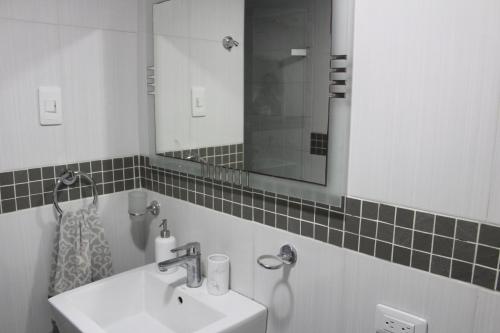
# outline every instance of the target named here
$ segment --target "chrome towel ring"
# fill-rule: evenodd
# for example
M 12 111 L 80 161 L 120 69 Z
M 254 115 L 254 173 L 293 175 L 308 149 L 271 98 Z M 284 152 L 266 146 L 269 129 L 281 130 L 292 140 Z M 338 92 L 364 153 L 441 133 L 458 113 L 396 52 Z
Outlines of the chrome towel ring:
M 71 186 L 76 182 L 78 177 L 84 178 L 89 182 L 92 187 L 93 195 L 93 204 L 97 206 L 98 198 L 98 194 L 96 185 L 95 181 L 91 177 L 91 176 L 84 172 L 80 171 L 66 170 L 57 180 L 56 184 L 53 190 L 53 200 L 54 206 L 60 218 L 63 214 L 63 210 L 60 208 L 57 196 L 57 193 L 62 185 Z
M 274 270 L 281 268 L 284 265 L 292 265 L 296 263 L 297 259 L 297 253 L 293 245 L 286 244 L 281 247 L 278 255 L 262 255 L 257 259 L 257 263 L 265 269 Z M 278 262 L 278 264 L 272 265 L 265 263 L 265 259 L 273 259 Z

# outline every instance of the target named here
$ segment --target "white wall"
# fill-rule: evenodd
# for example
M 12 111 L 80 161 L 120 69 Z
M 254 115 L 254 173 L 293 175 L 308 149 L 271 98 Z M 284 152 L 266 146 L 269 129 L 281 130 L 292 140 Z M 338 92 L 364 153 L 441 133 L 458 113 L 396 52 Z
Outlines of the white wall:
M 38 166 L 135 154 L 139 151 L 137 80 L 137 0 L 113 1 L 0 0 L 0 103 L 2 107 L 0 114 L 0 150 L 4 158 L 0 159 L 0 171 Z M 63 125 L 43 127 L 39 126 L 37 88 L 44 85 L 57 85 L 62 87 Z
M 498 208 L 499 168 L 493 164 L 494 150 L 500 149 L 500 140 L 496 136 L 500 107 L 500 22 L 497 15 L 500 10 L 500 2 L 484 0 L 476 1 L 458 0 L 436 1 L 358 0 L 355 9 L 353 90 L 348 191 L 349 195 L 470 218 L 500 223 Z
M 0 0 L 0 139 L 0 172 L 13 170 L 135 154 L 139 153 L 138 96 L 137 0 L 43 0 Z M 0 332 L 16 333 L 49 332 L 50 318 L 47 297 L 49 267 L 55 223 L 52 205 L 0 215 Z M 127 216 L 126 193 L 100 196 L 100 211 L 113 254 L 115 268 L 118 272 L 142 265 L 144 261 L 142 226 L 132 223 Z M 38 122 L 37 89 L 43 85 L 57 85 L 62 88 L 63 126 L 41 127 Z M 66 208 L 79 206 L 80 201 L 63 204 Z
M 190 241 L 200 241 L 204 267 L 207 255 L 217 252 L 228 254 L 231 259 L 231 288 L 267 306 L 269 310 L 268 333 L 319 332 L 344 333 L 361 333 L 374 332 L 375 305 L 381 303 L 396 307 L 427 319 L 429 323 L 429 333 L 455 332 L 460 333 L 496 333 L 500 322 L 497 312 L 500 305 L 499 292 L 488 291 L 475 286 L 384 261 L 373 257 L 337 247 L 204 208 L 193 204 L 150 192 L 150 196 L 159 200 L 169 221 L 172 233 L 181 245 Z M 256 260 L 259 255 L 276 253 L 281 245 L 289 241 L 296 247 L 298 254 L 298 263 L 289 270 L 266 271 L 256 264 Z M 154 223 L 149 226 L 146 255 L 148 263 L 154 260 L 154 239 L 158 234 L 158 226 Z
M 47 300 L 50 270 L 50 262 L 55 232 L 56 222 L 53 206 L 45 206 L 1 215 L 0 216 L 0 332 L 17 333 L 45 333 L 51 330 L 50 320 L 51 316 L 49 305 Z M 99 196 L 99 212 L 105 231 L 105 235 L 110 244 L 115 272 L 120 272 L 140 266 L 145 263 L 145 239 L 143 223 L 138 221 L 132 221 L 127 214 L 127 191 L 113 194 Z M 81 200 L 60 204 L 63 209 L 77 209 L 85 204 Z
M 244 10 L 244 0 L 173 0 L 154 5 L 155 92 L 156 148 L 158 152 L 162 152 L 243 143 L 243 58 L 244 42 L 243 38 Z M 191 117 L 191 90 L 193 86 L 205 87 L 205 103 L 206 117 Z M 222 38 L 229 35 L 241 44 L 229 52 L 222 47 Z

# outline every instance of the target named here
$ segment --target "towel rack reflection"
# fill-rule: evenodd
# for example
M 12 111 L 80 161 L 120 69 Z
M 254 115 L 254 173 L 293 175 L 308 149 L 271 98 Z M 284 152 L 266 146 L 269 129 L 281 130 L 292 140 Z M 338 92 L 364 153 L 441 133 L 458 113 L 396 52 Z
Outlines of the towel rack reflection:
M 84 178 L 89 182 L 92 187 L 93 195 L 93 204 L 97 205 L 98 200 L 98 196 L 97 187 L 95 182 L 87 173 L 80 171 L 66 170 L 57 180 L 56 184 L 53 191 L 53 203 L 55 208 L 58 213 L 59 217 L 61 217 L 64 211 L 60 208 L 57 196 L 57 193 L 62 185 L 71 186 L 76 182 L 79 177 Z

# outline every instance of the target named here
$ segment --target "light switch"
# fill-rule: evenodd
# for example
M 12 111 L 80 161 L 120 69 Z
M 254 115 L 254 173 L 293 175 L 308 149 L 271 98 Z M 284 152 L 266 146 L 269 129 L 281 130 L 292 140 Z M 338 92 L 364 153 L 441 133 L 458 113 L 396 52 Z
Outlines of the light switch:
M 56 113 L 57 111 L 56 104 L 57 106 L 56 100 L 46 100 L 44 104 L 45 104 L 45 112 Z
M 207 116 L 206 110 L 206 106 L 205 89 L 204 87 L 193 86 L 191 90 L 192 104 L 192 117 L 203 117 Z
M 62 124 L 62 110 L 61 95 L 61 91 L 60 87 L 51 86 L 49 87 L 39 87 L 39 110 L 40 124 L 43 126 L 58 125 Z

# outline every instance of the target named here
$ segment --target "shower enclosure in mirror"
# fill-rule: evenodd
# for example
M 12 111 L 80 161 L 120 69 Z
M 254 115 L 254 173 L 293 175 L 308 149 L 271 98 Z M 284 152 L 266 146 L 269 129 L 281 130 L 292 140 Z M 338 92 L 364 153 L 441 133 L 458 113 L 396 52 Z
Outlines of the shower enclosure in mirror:
M 155 119 L 156 123 L 156 151 L 159 155 L 194 161 L 304 182 L 326 185 L 330 96 L 331 24 L 331 0 L 233 0 L 229 1 L 211 0 L 170 0 L 153 5 Z

